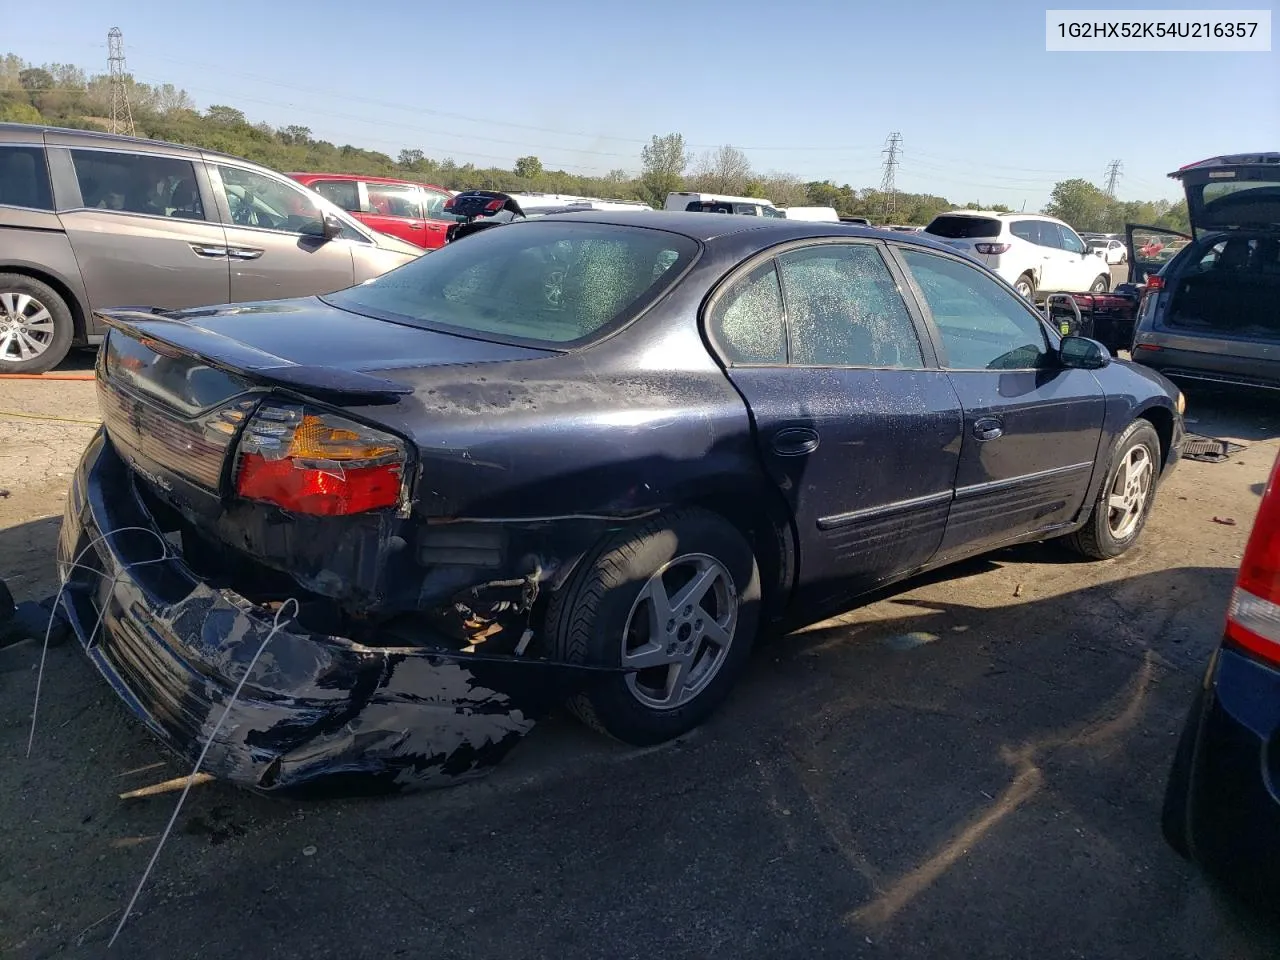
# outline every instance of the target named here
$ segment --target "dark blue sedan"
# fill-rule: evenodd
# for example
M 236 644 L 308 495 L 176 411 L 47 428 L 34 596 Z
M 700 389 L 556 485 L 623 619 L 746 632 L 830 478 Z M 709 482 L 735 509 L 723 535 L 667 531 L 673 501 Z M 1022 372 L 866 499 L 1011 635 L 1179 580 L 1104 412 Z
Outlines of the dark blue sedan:
M 97 375 L 105 426 L 89 446 L 72 485 L 59 546 L 70 620 L 103 675 L 160 739 L 190 757 L 211 737 L 208 772 L 267 791 L 353 778 L 383 786 L 457 778 L 486 768 L 559 701 L 591 725 L 633 745 L 662 742 L 701 724 L 728 695 L 762 626 L 816 620 L 871 589 L 999 546 L 1058 537 L 1089 558 L 1115 558 L 1139 539 L 1161 479 L 1180 459 L 1182 395 L 1157 373 L 1117 360 L 1095 341 L 1057 335 L 1014 290 L 972 260 L 921 237 L 834 225 L 732 216 L 598 212 L 541 218 L 485 230 L 377 279 L 325 297 L 180 311 L 112 310 Z

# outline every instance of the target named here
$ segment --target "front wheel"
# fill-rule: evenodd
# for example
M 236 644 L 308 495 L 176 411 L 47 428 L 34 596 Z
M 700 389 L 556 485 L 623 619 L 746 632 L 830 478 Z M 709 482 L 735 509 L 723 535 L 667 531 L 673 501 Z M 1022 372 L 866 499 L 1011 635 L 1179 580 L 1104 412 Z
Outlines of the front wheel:
M 1108 276 L 1100 275 L 1095 280 L 1090 289 L 1090 293 L 1104 293 L 1108 291 L 1110 281 Z
M 1119 556 L 1132 547 L 1142 532 L 1154 501 L 1160 467 L 1161 450 L 1159 438 L 1150 422 L 1140 419 L 1130 424 L 1114 444 L 1106 476 L 1083 527 L 1067 537 L 1068 546 L 1090 559 L 1109 559 Z
M 70 348 L 73 335 L 73 320 L 69 309 L 61 297 L 45 283 L 22 274 L 0 273 L 0 374 L 37 374 L 50 370 L 63 360 Z
M 620 666 L 630 671 L 610 678 L 569 702 L 569 709 L 584 723 L 619 740 L 640 747 L 676 738 L 704 722 L 725 698 L 747 662 L 759 618 L 760 578 L 756 560 L 745 538 L 730 523 L 704 509 L 688 508 L 664 515 L 608 539 L 549 601 L 546 623 L 556 657 L 570 662 Z

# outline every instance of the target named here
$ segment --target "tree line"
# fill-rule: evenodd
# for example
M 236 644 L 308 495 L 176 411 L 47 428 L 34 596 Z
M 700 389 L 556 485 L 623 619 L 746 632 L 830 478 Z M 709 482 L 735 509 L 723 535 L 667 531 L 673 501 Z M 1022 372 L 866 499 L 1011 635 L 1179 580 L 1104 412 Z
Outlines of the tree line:
M 1010 211 L 1000 204 L 956 204 L 941 195 L 897 191 L 890 197 L 878 189 L 838 185 L 833 180 L 809 181 L 783 171 L 756 171 L 743 151 L 730 145 L 695 155 L 679 132 L 652 136 L 640 151 L 638 176 L 618 168 L 598 177 L 545 168 L 537 155 L 519 157 L 511 169 L 460 164 L 449 158 L 436 159 L 421 149 L 402 149 L 397 156 L 316 138 L 307 126 L 254 123 L 232 105 L 211 105 L 201 113 L 188 93 L 169 84 L 151 85 L 126 77 L 136 135 L 232 154 L 281 171 L 341 172 L 412 179 L 456 190 L 489 189 L 510 192 L 548 192 L 645 201 L 660 208 L 669 192 L 685 190 L 767 198 L 778 206 L 832 206 L 843 216 L 865 217 L 875 223 L 923 225 L 939 212 L 959 208 Z M 0 59 L 0 121 L 55 125 L 78 129 L 108 129 L 111 111 L 110 80 L 106 74 L 90 75 L 75 65 L 55 63 L 37 66 L 9 53 Z M 1185 203 L 1115 201 L 1085 179 L 1057 183 L 1045 212 L 1065 220 L 1080 230 L 1119 231 L 1127 221 L 1186 230 Z

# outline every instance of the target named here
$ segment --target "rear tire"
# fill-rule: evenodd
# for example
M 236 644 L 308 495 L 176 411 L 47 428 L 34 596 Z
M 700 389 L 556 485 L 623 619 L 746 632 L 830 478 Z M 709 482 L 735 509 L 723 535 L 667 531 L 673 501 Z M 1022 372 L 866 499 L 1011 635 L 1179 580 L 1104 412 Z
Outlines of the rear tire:
M 1100 275 L 1094 282 L 1090 290 L 1091 293 L 1104 293 L 1108 292 L 1110 284 L 1110 276 Z
M 70 348 L 74 330 L 73 318 L 64 300 L 47 284 L 22 274 L 0 273 L 0 374 L 39 374 L 56 367 L 65 357 Z
M 1162 806 L 1161 821 L 1162 834 L 1171 848 L 1185 859 L 1192 860 L 1188 816 L 1195 747 L 1201 720 L 1205 692 L 1202 685 L 1198 691 L 1179 738 L 1168 777 Z
M 1065 539 L 1066 544 L 1076 552 L 1091 559 L 1102 560 L 1118 557 L 1132 547 L 1141 534 L 1155 499 L 1161 464 L 1161 449 L 1158 435 L 1149 420 L 1139 419 L 1132 422 L 1117 439 L 1108 462 L 1106 476 L 1084 525 Z
M 668 741 L 702 724 L 722 702 L 746 665 L 758 625 L 761 587 L 757 562 L 743 534 L 719 516 L 703 509 L 686 508 L 660 516 L 606 539 L 593 555 L 586 556 L 569 582 L 550 599 L 545 622 L 555 657 L 564 661 L 612 666 L 651 664 L 643 669 L 612 677 L 569 702 L 568 707 L 584 724 L 626 743 L 640 747 Z M 700 584 L 703 591 L 686 603 L 676 603 L 683 589 Z
M 1033 301 L 1036 288 L 1034 277 L 1029 271 L 1021 275 L 1014 283 L 1014 288 L 1019 294 L 1029 301 Z

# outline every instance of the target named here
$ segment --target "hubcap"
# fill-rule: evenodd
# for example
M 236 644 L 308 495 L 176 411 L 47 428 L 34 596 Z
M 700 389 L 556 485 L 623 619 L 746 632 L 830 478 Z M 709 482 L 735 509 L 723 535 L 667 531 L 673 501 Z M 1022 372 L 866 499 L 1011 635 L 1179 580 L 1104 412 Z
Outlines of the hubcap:
M 1025 298 L 1029 298 L 1031 295 L 1031 289 L 1030 284 L 1025 281 L 1019 281 L 1015 286 L 1015 291 Z
M 20 362 L 30 360 L 44 353 L 53 341 L 55 329 L 54 319 L 45 305 L 29 294 L 8 291 L 0 293 L 0 361 Z
M 733 580 L 726 568 L 715 558 L 702 554 L 688 554 L 670 561 L 646 581 L 629 614 L 623 639 L 622 666 L 633 669 L 626 681 L 631 693 L 645 706 L 661 709 L 672 709 L 688 703 L 704 690 L 723 666 L 734 637 L 738 610 L 738 598 Z
M 1112 484 L 1108 499 L 1108 521 L 1110 534 L 1118 541 L 1130 537 L 1142 518 L 1150 493 L 1155 468 L 1146 446 L 1138 445 L 1130 449 L 1123 457 Z

